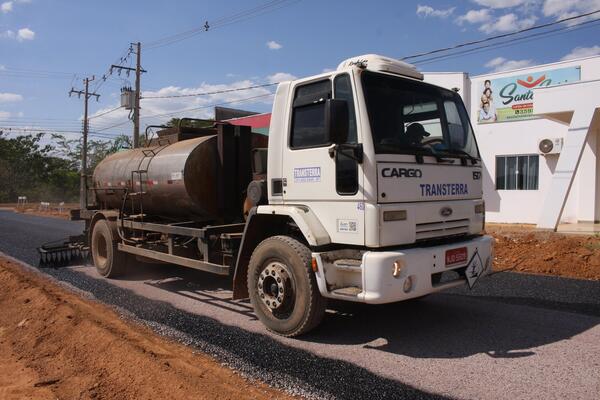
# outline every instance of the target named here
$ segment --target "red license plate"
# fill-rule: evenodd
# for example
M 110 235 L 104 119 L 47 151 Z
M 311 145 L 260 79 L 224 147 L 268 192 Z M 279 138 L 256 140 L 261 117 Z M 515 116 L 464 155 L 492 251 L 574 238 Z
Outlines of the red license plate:
M 451 249 L 446 251 L 445 256 L 445 266 L 448 267 L 463 264 L 467 262 L 468 252 L 466 246 L 461 248 Z

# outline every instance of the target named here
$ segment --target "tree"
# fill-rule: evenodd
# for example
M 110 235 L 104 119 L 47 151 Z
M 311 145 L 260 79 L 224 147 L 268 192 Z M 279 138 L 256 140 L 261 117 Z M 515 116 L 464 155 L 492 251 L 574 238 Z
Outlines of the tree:
M 79 179 L 81 164 L 81 140 L 68 139 L 61 135 L 51 135 L 51 144 L 43 144 L 44 133 L 26 135 L 10 138 L 0 131 L 0 202 L 16 202 L 18 196 L 27 196 L 30 201 L 72 202 L 77 200 L 79 191 Z M 99 162 L 112 153 L 131 147 L 131 141 L 128 136 L 120 135 L 111 140 L 90 140 L 88 144 L 88 172 L 92 173 Z
M 205 128 L 213 126 L 214 121 L 210 120 L 194 119 L 184 120 L 184 126 L 194 128 Z M 181 120 L 180 118 L 171 118 L 165 125 L 168 127 L 178 127 Z
M 19 195 L 24 195 L 33 200 L 43 199 L 53 201 L 58 199 L 67 201 L 71 200 L 74 193 L 72 189 L 73 179 L 77 174 L 66 160 L 53 156 L 53 146 L 49 144 L 42 145 L 41 141 L 45 133 L 25 135 L 14 138 L 9 138 L 0 133 L 0 177 L 2 184 L 0 188 L 0 202 L 14 202 Z

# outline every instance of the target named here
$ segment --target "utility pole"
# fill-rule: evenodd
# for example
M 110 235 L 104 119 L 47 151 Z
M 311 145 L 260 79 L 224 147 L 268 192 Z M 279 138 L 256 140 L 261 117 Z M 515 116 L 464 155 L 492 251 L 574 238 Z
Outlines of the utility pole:
M 135 94 L 134 121 L 134 138 L 133 136 L 134 148 L 139 147 L 139 141 L 140 119 L 140 103 L 141 67 L 141 43 L 137 41 L 136 48 L 137 46 L 136 57 L 136 80 L 135 87 L 136 85 Z
M 134 148 L 139 147 L 140 115 L 141 84 L 141 74 L 147 72 L 147 71 L 141 68 L 141 42 L 130 44 L 135 47 L 136 59 L 136 66 L 135 68 L 112 64 L 110 68 L 110 74 L 114 68 L 115 69 L 119 70 L 119 75 L 122 70 L 126 71 L 128 76 L 130 72 L 135 72 L 136 77 L 134 98 L 133 117 L 134 128 L 133 133 L 133 144 Z
M 69 92 L 69 98 L 74 94 L 77 94 L 79 99 L 83 94 L 84 98 L 84 108 L 83 131 L 81 155 L 80 191 L 80 208 L 83 210 L 87 208 L 87 198 L 88 194 L 87 185 L 87 156 L 88 150 L 87 146 L 89 125 L 88 127 L 88 99 L 94 96 L 98 102 L 100 95 L 95 93 L 89 93 L 89 83 L 93 81 L 96 77 L 92 76 L 91 78 L 84 78 L 84 90 L 75 90 L 73 87 Z

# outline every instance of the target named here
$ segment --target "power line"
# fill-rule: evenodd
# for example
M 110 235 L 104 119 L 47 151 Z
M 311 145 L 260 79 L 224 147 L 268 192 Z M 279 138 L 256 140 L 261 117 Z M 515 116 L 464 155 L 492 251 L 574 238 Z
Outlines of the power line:
M 245 102 L 251 100 L 267 97 L 274 95 L 273 93 L 268 93 L 270 94 L 265 94 L 242 99 L 235 100 L 226 102 L 215 103 L 193 108 L 183 109 L 167 113 L 159 114 L 154 114 L 148 115 L 141 117 L 141 119 L 156 118 L 175 115 L 186 112 L 195 111 L 212 107 L 230 104 L 237 103 Z M 101 128 L 95 130 L 96 132 L 100 132 L 120 126 L 125 124 L 130 121 L 125 121 L 107 127 Z
M 241 99 L 213 104 L 206 105 L 192 108 L 184 109 L 172 112 L 160 114 L 154 114 L 142 117 L 145 118 L 155 118 L 174 115 L 179 114 L 185 112 L 195 111 L 207 108 L 224 105 L 243 102 L 260 98 L 268 97 L 274 95 L 274 93 L 270 93 L 268 94 L 264 94 Z
M 173 95 L 151 96 L 142 96 L 141 99 L 156 99 L 177 98 L 194 97 L 219 94 L 248 90 L 273 86 L 279 84 L 279 82 L 274 83 L 269 83 L 237 88 L 218 90 L 220 91 L 204 92 L 187 94 Z
M 437 49 L 425 52 L 407 56 L 401 58 L 401 60 L 406 60 L 447 51 L 482 43 L 502 38 L 513 36 L 522 33 L 544 28 L 577 19 L 600 13 L 600 10 L 590 12 L 558 20 L 553 22 L 537 25 L 527 28 L 511 32 L 473 41 L 465 42 L 444 48 Z
M 231 14 L 212 20 L 212 25 L 222 23 L 236 19 L 265 9 L 285 2 L 286 0 L 271 0 L 254 7 L 247 9 L 241 10 L 235 13 Z
M 26 127 L 12 126 L 0 126 L 0 130 L 12 131 L 15 130 L 26 132 L 48 133 L 46 132 L 41 132 L 43 131 L 63 133 L 72 133 L 81 134 L 81 131 L 62 129 L 57 129 L 35 128 Z
M 121 106 L 118 106 L 114 108 L 99 114 L 95 115 L 92 116 L 88 118 L 88 120 L 101 117 L 108 114 L 118 110 L 122 108 Z
M 48 75 L 36 74 L 31 74 L 11 73 L 7 73 L 0 71 L 0 78 L 4 77 L 9 78 L 25 78 L 29 79 L 33 78 L 38 79 L 46 79 L 67 80 L 72 79 L 71 76 Z
M 9 133 L 16 131 L 22 132 L 47 133 L 70 133 L 80 135 L 81 131 L 77 130 L 63 129 L 54 129 L 45 127 L 43 128 L 23 127 L 7 125 L 8 126 L 0 126 L 0 131 L 5 131 Z M 109 137 L 114 137 L 119 136 L 122 134 L 115 133 L 103 132 L 89 131 L 90 135 L 97 136 L 97 135 Z
M 113 74 L 114 66 L 121 66 L 127 62 L 133 52 L 133 48 L 130 44 L 130 46 L 126 48 L 116 60 L 111 65 L 98 81 L 98 83 L 94 86 L 93 90 L 95 91 L 99 90 L 108 79 Z M 120 77 L 120 71 L 119 74 Z
M 460 51 L 428 58 L 414 62 L 414 64 L 420 66 L 453 58 L 457 57 L 461 55 L 478 53 L 512 46 L 561 34 L 569 33 L 583 29 L 596 27 L 600 25 L 594 23 L 599 22 L 600 18 L 582 22 L 581 23 L 544 32 L 535 33 L 528 36 L 503 41 Z
M 277 7 L 275 7 L 259 12 L 254 13 L 251 15 L 244 16 L 228 22 L 222 23 L 213 28 L 216 29 L 224 27 L 232 24 L 237 23 L 243 22 L 249 19 L 257 17 L 286 7 L 299 2 L 303 0 L 292 0 L 286 4 L 282 4 Z
M 76 123 L 65 124 L 55 123 L 47 123 L 25 122 L 17 122 L 4 120 L 0 122 L 1 123 L 8 124 L 15 127 L 19 127 L 35 129 L 60 129 L 73 130 L 77 129 L 80 133 L 82 128 L 83 123 L 76 124 Z M 95 128 L 95 126 L 90 126 L 91 128 Z
M 78 73 L 72 72 L 42 70 L 23 68 L 4 66 L 0 70 L 0 77 L 15 78 L 29 78 L 52 79 L 72 79 L 72 82 L 77 74 Z
M 40 122 L 52 124 L 61 124 L 68 125 L 81 124 L 82 122 L 81 120 L 67 119 L 61 120 L 47 119 L 39 118 L 41 119 L 31 118 L 5 118 L 0 121 L 0 123 L 8 122 L 15 123 L 40 123 Z
M 203 25 L 186 31 L 171 35 L 162 38 L 145 44 L 145 49 L 150 50 L 176 43 L 183 40 L 190 38 L 206 31 L 241 21 L 276 10 L 300 1 L 301 0 L 272 0 L 260 5 L 218 18 L 210 23 L 207 19 Z
M 66 75 L 70 76 L 76 74 L 75 72 L 55 71 L 45 70 L 41 70 L 15 67 L 5 66 L 5 64 L 1 70 L 2 71 L 20 72 L 25 73 L 38 73 L 43 74 L 62 75 Z

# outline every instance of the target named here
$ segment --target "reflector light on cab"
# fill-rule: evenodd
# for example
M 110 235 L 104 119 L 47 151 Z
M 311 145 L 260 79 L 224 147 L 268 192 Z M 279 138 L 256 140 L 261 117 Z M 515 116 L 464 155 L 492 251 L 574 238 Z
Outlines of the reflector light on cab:
M 396 210 L 394 211 L 384 211 L 383 214 L 383 220 L 387 222 L 389 221 L 393 221 L 406 220 L 407 218 L 407 214 L 406 210 Z

